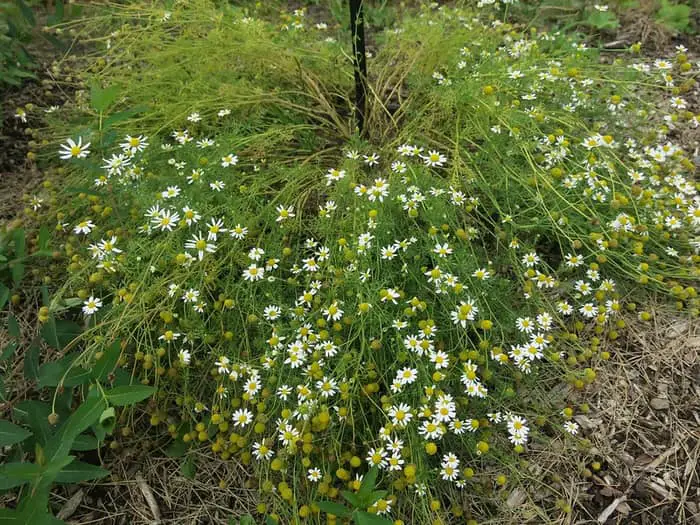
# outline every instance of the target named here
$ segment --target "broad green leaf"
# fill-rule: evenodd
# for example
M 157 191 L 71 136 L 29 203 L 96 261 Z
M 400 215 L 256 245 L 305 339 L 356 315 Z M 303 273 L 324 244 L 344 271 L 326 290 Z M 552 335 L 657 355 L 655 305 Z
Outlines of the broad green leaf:
M 104 351 L 102 356 L 96 362 L 91 371 L 91 376 L 98 381 L 105 381 L 110 373 L 114 370 L 121 354 L 121 345 L 119 341 L 116 341 Z
M 57 361 L 48 362 L 42 365 L 39 370 L 39 387 L 54 387 L 60 384 L 69 387 L 86 383 L 90 378 L 90 372 L 78 366 L 72 366 L 78 356 L 77 352 L 76 354 L 70 354 Z
M 4 308 L 4 307 L 7 303 L 10 296 L 10 289 L 6 286 L 4 284 L 0 283 L 0 309 Z
M 62 457 L 57 457 L 48 462 L 42 469 L 42 482 L 53 481 L 59 473 L 74 462 L 76 456 L 60 456 Z
M 105 396 L 109 402 L 111 404 L 115 406 L 123 406 L 135 404 L 153 395 L 157 391 L 154 387 L 143 385 L 131 385 L 129 386 L 119 386 L 105 391 Z
M 24 377 L 29 380 L 34 380 L 38 378 L 39 368 L 39 359 L 41 348 L 38 344 L 32 343 L 29 348 L 25 353 L 24 358 Z
M 91 88 L 91 104 L 94 109 L 99 112 L 103 112 L 107 110 L 110 105 L 116 100 L 119 90 L 118 86 L 112 86 L 102 89 L 97 84 L 93 84 Z
M 388 491 L 386 490 L 381 490 L 377 491 L 372 491 L 368 498 L 369 506 L 373 505 L 375 503 L 380 499 L 384 498 L 388 493 Z
M 5 361 L 12 357 L 14 353 L 18 346 L 17 342 L 13 341 L 4 348 L 0 354 L 0 363 Z
M 83 301 L 78 297 L 73 297 L 75 298 L 65 298 L 63 301 L 64 305 L 68 308 L 72 308 L 82 304 Z
M 122 111 L 114 113 L 104 120 L 103 125 L 105 129 L 110 127 L 115 124 L 128 119 L 134 116 L 147 111 L 150 107 L 143 105 L 141 105 L 136 107 Z
M 364 476 L 359 490 L 357 494 L 363 504 L 355 506 L 359 507 L 368 507 L 373 502 L 365 502 L 368 498 L 375 486 L 378 474 L 378 468 L 374 465 Z
M 51 406 L 47 403 L 35 400 L 26 400 L 19 403 L 14 407 L 13 412 L 16 419 L 31 428 L 34 439 L 44 447 L 48 443 L 52 433 L 51 427 L 48 421 L 48 417 L 51 412 Z
M 587 17 L 586 22 L 593 27 L 597 29 L 614 29 L 619 27 L 619 22 L 617 18 L 614 13 L 607 11 L 602 12 L 596 10 Z
M 19 512 L 18 510 L 8 509 L 0 509 L 0 525 L 27 525 L 29 522 L 32 525 L 67 525 L 66 522 L 55 517 L 44 510 L 43 513 L 32 513 L 31 520 L 33 521 L 28 521 L 29 517 L 27 512 Z
M 68 372 L 65 379 L 61 385 L 65 387 L 69 387 L 76 386 L 85 384 L 90 381 L 91 376 L 90 371 L 86 370 L 81 367 L 72 367 Z
M 19 512 L 13 509 L 8 509 L 0 508 L 0 525 L 13 525 L 18 524 L 19 516 Z
M 73 387 L 66 387 L 65 386 L 57 392 L 54 398 L 55 400 L 52 405 L 58 414 L 63 418 L 68 418 L 73 411 L 74 389 Z M 95 392 L 96 396 L 97 392 Z
M 58 483 L 74 483 L 98 479 L 102 478 L 109 475 L 110 471 L 95 465 L 79 461 L 73 461 L 72 463 L 65 467 L 56 475 L 55 482 Z
M 26 254 L 26 237 L 25 230 L 21 228 L 13 230 L 12 234 L 14 242 L 15 248 L 15 258 L 20 259 L 24 258 Z
M 18 339 L 21 335 L 21 331 L 17 320 L 14 314 L 9 314 L 8 319 L 8 331 L 11 336 Z
M 61 383 L 68 371 L 71 364 L 70 362 L 67 363 L 62 360 L 45 363 L 40 367 L 39 371 L 38 386 L 42 388 L 47 387 L 56 387 Z
M 48 322 L 43 325 L 40 332 L 43 339 L 50 347 L 61 350 L 76 338 L 82 331 L 81 327 L 75 322 L 64 320 L 56 320 L 51 316 Z
M 184 456 L 190 446 L 181 439 L 175 439 L 168 447 L 165 451 L 166 456 L 171 457 L 180 457 Z
M 279 522 L 271 517 L 269 516 L 267 516 L 265 520 L 265 525 L 279 525 Z
M 241 517 L 239 521 L 239 525 L 256 525 L 253 517 L 249 514 Z
M 189 455 L 181 462 L 180 466 L 180 470 L 183 476 L 188 479 L 194 479 L 196 471 L 196 467 L 193 455 Z
M 20 46 L 19 50 L 21 51 L 21 57 L 18 61 L 23 66 L 32 66 L 33 64 L 32 60 L 29 55 L 24 46 Z M 15 68 L 11 68 L 14 75 L 21 78 L 32 78 L 36 79 L 37 77 L 34 73 L 21 69 Z
M 70 2 L 69 3 L 70 8 L 70 12 L 69 16 L 72 18 L 79 18 L 82 16 L 84 8 L 82 5 Z
M 356 525 L 391 525 L 394 523 L 390 520 L 382 517 L 376 514 L 369 513 L 364 511 L 356 511 L 354 514 L 354 520 Z
M 367 506 L 363 504 L 363 500 L 357 494 L 347 490 L 343 490 L 341 493 L 344 499 L 354 508 L 360 508 Z
M 657 22 L 672 30 L 680 32 L 688 30 L 690 26 L 690 20 L 691 8 L 683 3 L 675 4 L 672 3 L 667 0 L 663 0 L 661 7 L 657 13 L 656 18 Z
M 51 308 L 52 313 L 57 314 L 70 309 L 82 305 L 83 301 L 79 298 L 75 297 L 73 298 L 66 298 L 59 301 L 53 301 Z
M 88 434 L 81 434 L 75 438 L 71 450 L 82 451 L 94 450 L 99 447 L 99 443 L 96 437 L 92 436 Z
M 52 26 L 62 22 L 64 17 L 64 4 L 62 0 L 56 0 L 55 5 L 55 12 L 47 17 L 47 25 Z
M 0 447 L 5 446 L 9 446 L 23 441 L 32 435 L 32 432 L 24 428 L 5 420 L 0 420 Z
M 19 286 L 23 278 L 25 270 L 25 265 L 20 262 L 11 263 L 11 271 L 13 282 L 16 287 Z
M 115 378 L 112 384 L 113 387 L 120 386 L 126 386 L 130 385 L 133 379 L 130 372 L 122 368 L 117 367 L 114 371 Z
M 8 75 L 4 77 L 0 77 L 0 81 L 1 80 L 11 85 L 16 86 L 21 86 L 21 82 L 17 79 L 12 77 L 10 73 L 11 69 L 8 70 Z
M 35 463 L 23 462 L 14 462 L 0 465 L 0 490 L 5 490 L 36 481 L 40 477 L 42 470 L 41 466 Z
M 41 293 L 42 301 L 43 305 L 48 306 L 51 304 L 51 300 L 48 288 L 48 286 L 44 285 L 42 285 L 40 289 Z
M 33 484 L 31 492 L 26 494 L 22 499 L 18 507 L 25 524 L 36 524 L 51 523 L 47 517 L 50 488 L 56 476 L 60 471 L 74 460 L 74 456 L 69 456 L 61 455 L 51 460 L 43 466 L 39 477 Z
M 349 517 L 351 515 L 351 511 L 346 507 L 338 503 L 327 501 L 321 501 L 316 503 L 320 510 L 328 514 L 331 514 L 341 518 Z
M 66 522 L 57 518 L 48 512 L 47 505 L 39 506 L 38 504 L 33 506 L 29 506 L 18 516 L 18 524 L 25 525 L 31 523 L 31 525 L 68 525 Z M 0 525 L 3 525 L 1 521 Z
M 58 430 L 55 436 L 47 446 L 46 456 L 50 460 L 67 455 L 71 448 L 76 437 L 96 422 L 107 407 L 105 401 L 100 397 L 97 396 L 93 397 L 88 397 Z
M 16 0 L 17 4 L 20 9 L 20 11 L 27 22 L 32 26 L 34 26 L 36 22 L 32 8 L 23 0 Z
M 44 251 L 48 250 L 48 243 L 50 239 L 50 232 L 48 228 L 43 224 L 40 229 L 38 240 L 38 248 L 40 251 Z

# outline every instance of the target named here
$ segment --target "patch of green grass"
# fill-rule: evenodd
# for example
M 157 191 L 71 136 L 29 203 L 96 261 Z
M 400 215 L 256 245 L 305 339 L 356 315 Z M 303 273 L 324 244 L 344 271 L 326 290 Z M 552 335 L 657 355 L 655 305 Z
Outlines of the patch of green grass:
M 192 112 L 199 112 L 206 123 L 223 108 L 233 111 L 233 116 L 225 124 L 246 133 L 249 148 L 262 156 L 274 151 L 287 160 L 314 157 L 327 151 L 337 150 L 338 143 L 349 139 L 354 131 L 347 98 L 352 88 L 352 73 L 347 56 L 338 42 L 324 39 L 339 36 L 339 30 L 295 29 L 293 24 L 274 23 L 248 16 L 249 10 L 230 6 L 213 10 L 207 1 L 196 3 L 180 4 L 169 10 L 137 4 L 110 7 L 104 15 L 67 25 L 64 29 L 76 31 L 84 35 L 81 43 L 94 49 L 95 59 L 90 71 L 82 75 L 86 89 L 91 83 L 118 88 L 117 109 L 148 109 L 128 121 L 149 135 L 167 130 L 180 123 Z M 75 113 L 75 125 L 95 115 Z M 210 132 L 225 132 L 215 126 Z M 318 38 L 308 38 L 309 30 Z

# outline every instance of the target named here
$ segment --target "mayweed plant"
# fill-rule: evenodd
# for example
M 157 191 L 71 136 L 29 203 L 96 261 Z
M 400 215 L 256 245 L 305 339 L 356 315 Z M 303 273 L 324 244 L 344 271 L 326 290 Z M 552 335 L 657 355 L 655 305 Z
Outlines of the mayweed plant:
M 692 162 L 677 138 L 699 124 L 682 95 L 698 74 L 681 49 L 669 60 L 600 63 L 596 51 L 558 35 L 527 32 L 456 9 L 427 9 L 387 36 L 377 59 L 412 52 L 405 78 L 410 95 L 393 119 L 372 121 L 387 143 L 345 142 L 330 162 L 288 163 L 278 151 L 246 151 L 249 130 L 229 124 L 239 116 L 235 108 L 214 103 L 203 112 L 194 109 L 165 134 L 137 128 L 110 148 L 88 136 L 71 136 L 55 155 L 68 162 L 67 177 L 78 186 L 93 185 L 80 194 L 51 190 L 33 197 L 31 215 L 43 216 L 46 201 L 56 202 L 57 234 L 69 259 L 56 298 L 80 297 L 88 329 L 81 337 L 83 367 L 109 341 L 120 340 L 128 352 L 120 365 L 141 382 L 159 390 L 149 409 L 152 425 L 187 446 L 206 446 L 221 459 L 243 463 L 260 490 L 258 512 L 275 512 L 286 523 L 319 513 L 318 500 L 339 500 L 342 489 L 358 490 L 364 474 L 376 466 L 379 487 L 388 491 L 366 511 L 411 524 L 462 516 L 474 494 L 489 494 L 518 477 L 518 455 L 562 437 L 574 445 L 580 437 L 571 399 L 547 395 L 548 388 L 565 383 L 573 392 L 590 386 L 625 325 L 624 315 L 652 292 L 668 293 L 680 308 L 697 315 L 698 240 L 700 205 Z

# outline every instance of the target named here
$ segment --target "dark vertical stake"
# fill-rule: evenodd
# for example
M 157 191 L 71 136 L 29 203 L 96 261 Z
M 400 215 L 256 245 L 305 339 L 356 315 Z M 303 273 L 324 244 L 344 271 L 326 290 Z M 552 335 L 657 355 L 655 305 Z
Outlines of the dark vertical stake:
M 350 0 L 351 28 L 353 51 L 354 58 L 353 63 L 354 68 L 355 90 L 355 106 L 358 127 L 360 134 L 364 134 L 364 127 L 367 109 L 366 105 L 367 93 L 367 71 L 365 45 L 364 22 L 362 0 Z

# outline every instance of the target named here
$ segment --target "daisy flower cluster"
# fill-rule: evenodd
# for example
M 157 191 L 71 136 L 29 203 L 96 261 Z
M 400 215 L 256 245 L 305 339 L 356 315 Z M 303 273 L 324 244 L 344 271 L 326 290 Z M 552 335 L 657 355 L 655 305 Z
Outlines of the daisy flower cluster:
M 129 244 L 109 226 L 106 236 L 92 243 L 91 237 L 103 235 L 103 228 L 93 222 L 77 227 L 70 245 L 91 255 L 80 266 L 105 276 L 100 296 L 86 296 L 83 314 L 92 315 L 108 301 L 113 304 L 109 315 L 128 315 L 145 295 L 159 315 L 139 330 L 153 330 L 157 344 L 152 350 L 139 344 L 131 362 L 137 375 L 167 391 L 181 392 L 175 399 L 183 426 L 172 426 L 172 437 L 186 442 L 211 440 L 208 433 L 195 428 L 203 423 L 219 429 L 209 446 L 224 458 L 235 456 L 264 473 L 284 477 L 292 461 L 307 468 L 306 481 L 323 495 L 337 482 L 351 481 L 345 467 L 375 467 L 420 495 L 429 495 L 436 480 L 460 490 L 469 486 L 475 464 L 488 461 L 490 446 L 525 450 L 533 430 L 528 409 L 492 391 L 513 390 L 546 361 L 567 362 L 580 348 L 569 338 L 579 324 L 605 327 L 621 308 L 615 283 L 578 253 L 568 253 L 562 263 L 566 286 L 538 252 L 514 238 L 495 254 L 484 245 L 488 236 L 472 218 L 481 201 L 468 190 L 440 180 L 440 170 L 450 168 L 447 158 L 441 165 L 426 162 L 419 153 L 407 156 L 403 145 L 395 153 L 407 169 L 380 177 L 376 173 L 397 162 L 396 157 L 371 167 L 360 158 L 347 158 L 328 172 L 334 179 L 306 230 L 313 235 L 299 235 L 296 205 L 262 202 L 246 213 L 241 205 L 224 210 L 215 207 L 218 191 L 208 187 L 205 180 L 230 166 L 200 169 L 203 180 L 193 184 L 173 184 L 185 175 L 195 146 L 187 141 L 167 153 L 176 155 L 167 184 L 154 191 L 160 180 L 131 181 L 157 199 L 142 204 L 143 226 Z M 142 287 L 110 289 L 133 266 L 146 270 Z M 521 307 L 498 313 L 492 300 L 496 297 L 521 297 Z M 594 379 L 572 359 L 572 381 L 583 386 Z M 213 388 L 186 386 L 208 368 L 214 379 Z M 513 261 L 522 277 L 514 280 L 492 257 Z M 561 431 L 573 435 L 570 421 L 561 420 Z M 148 250 L 138 248 L 140 237 L 148 240 Z M 499 405 L 509 409 L 493 411 L 495 394 Z M 156 421 L 169 419 L 157 409 Z M 332 461 L 325 450 L 336 450 Z
M 94 141 L 79 136 L 66 141 L 59 154 L 75 178 L 94 181 L 94 194 L 61 195 L 71 203 L 57 214 L 56 232 L 67 257 L 63 294 L 77 296 L 94 341 L 85 341 L 87 357 L 105 340 L 120 340 L 125 349 L 124 372 L 160 390 L 149 409 L 153 426 L 181 444 L 207 446 L 218 457 L 247 465 L 259 484 L 262 505 L 304 505 L 320 499 L 337 499 L 341 490 L 358 490 L 365 472 L 376 467 L 384 494 L 370 510 L 394 519 L 424 498 L 435 512 L 447 501 L 465 505 L 477 484 L 500 486 L 504 460 L 527 452 L 533 440 L 574 439 L 581 433 L 567 406 L 597 378 L 595 368 L 608 358 L 625 325 L 626 310 L 648 321 L 650 313 L 637 310 L 636 298 L 646 290 L 671 294 L 678 308 L 696 312 L 700 207 L 693 162 L 677 139 L 679 128 L 698 126 L 682 94 L 694 70 L 680 50 L 668 63 L 638 62 L 605 69 L 584 45 L 545 33 L 518 34 L 513 28 L 456 8 L 435 7 L 386 38 L 415 43 L 416 35 L 442 52 L 418 57 L 406 78 L 426 120 L 379 147 L 356 140 L 323 162 L 294 164 L 274 150 L 262 155 L 242 131 L 223 131 L 232 109 L 194 109 L 165 137 L 145 131 L 126 136 L 106 153 L 97 180 L 85 162 L 96 155 Z M 656 86 L 663 101 L 654 107 L 635 95 L 636 86 Z M 303 9 L 284 20 L 285 33 L 301 33 L 306 23 Z M 37 215 L 56 194 L 34 196 Z M 568 392 L 555 400 L 544 394 L 564 383 Z

